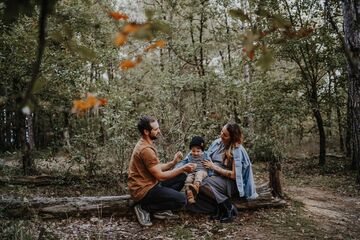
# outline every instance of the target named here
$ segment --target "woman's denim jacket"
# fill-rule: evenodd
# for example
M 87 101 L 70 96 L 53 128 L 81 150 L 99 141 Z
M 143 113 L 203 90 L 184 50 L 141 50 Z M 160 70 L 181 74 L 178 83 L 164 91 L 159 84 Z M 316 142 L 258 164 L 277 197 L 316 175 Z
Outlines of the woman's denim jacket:
M 241 145 L 233 149 L 233 157 L 235 162 L 236 182 L 237 188 L 239 192 L 240 197 L 244 197 L 247 199 L 255 199 L 258 195 L 256 192 L 256 188 L 253 176 L 252 165 L 249 157 L 246 151 L 242 145 Z M 209 157 L 220 147 L 221 139 L 219 138 L 214 141 L 210 146 L 206 152 Z M 181 162 L 176 165 L 176 167 L 180 167 L 188 163 L 187 156 Z M 213 175 L 213 173 L 210 173 L 209 176 Z

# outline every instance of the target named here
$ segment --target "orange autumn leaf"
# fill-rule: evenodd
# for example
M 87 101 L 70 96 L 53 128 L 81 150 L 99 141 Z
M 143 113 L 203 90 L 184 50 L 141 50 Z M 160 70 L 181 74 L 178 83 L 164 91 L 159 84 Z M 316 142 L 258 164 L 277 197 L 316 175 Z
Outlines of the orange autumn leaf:
M 127 39 L 127 36 L 122 33 L 118 33 L 114 41 L 114 44 L 117 46 L 122 46 L 126 43 Z
M 73 106 L 71 110 L 72 113 L 76 113 L 78 114 L 86 111 L 87 109 L 87 105 L 84 101 L 80 100 L 77 100 L 73 101 Z
M 81 110 L 85 109 L 85 102 L 84 102 L 81 100 L 77 100 L 73 101 L 73 109 Z
M 154 43 L 157 47 L 164 48 L 166 45 L 166 41 L 164 40 L 159 40 Z
M 88 107 L 88 108 L 92 108 L 92 107 L 96 106 L 97 102 L 97 101 L 96 97 L 92 96 L 94 95 L 88 94 L 86 101 L 86 103 Z
M 251 59 L 249 60 L 253 60 L 255 56 L 255 50 L 248 51 L 245 47 L 241 50 L 245 53 L 246 53 L 246 55 Z
M 119 67 L 123 70 L 126 70 L 132 68 L 136 66 L 136 63 L 130 60 L 125 60 L 121 62 Z
M 166 41 L 164 40 L 159 40 L 157 41 L 153 44 L 150 45 L 143 50 L 146 52 L 153 50 L 158 47 L 160 48 L 164 48 L 166 45 Z
M 108 102 L 108 100 L 104 98 L 100 98 L 102 99 L 98 99 L 100 107 L 101 106 L 106 105 Z
M 142 24 L 130 23 L 128 24 L 127 24 L 123 27 L 122 32 L 123 34 L 128 35 L 128 34 L 137 32 L 143 25 Z
M 249 60 L 253 60 L 255 55 L 255 51 L 253 50 L 251 50 L 251 51 L 247 53 L 247 56 L 251 59 Z
M 128 20 L 128 16 L 124 14 L 117 12 L 109 12 L 108 15 L 116 20 L 126 20 L 124 21 Z
M 82 115 L 87 111 L 91 109 L 96 109 L 100 106 L 106 105 L 107 103 L 107 99 L 104 98 L 98 99 L 94 96 L 92 94 L 88 94 L 87 97 L 87 99 L 85 101 L 81 100 L 74 100 L 73 102 L 73 106 L 71 110 L 72 113 L 76 113 L 78 115 Z
M 157 46 L 154 44 L 152 44 L 148 46 L 143 50 L 146 52 L 148 52 L 155 49 Z

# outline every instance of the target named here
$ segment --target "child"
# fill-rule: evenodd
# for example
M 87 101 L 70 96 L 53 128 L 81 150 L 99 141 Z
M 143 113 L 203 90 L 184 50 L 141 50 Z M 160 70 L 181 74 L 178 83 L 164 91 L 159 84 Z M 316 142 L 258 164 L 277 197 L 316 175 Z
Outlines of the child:
M 195 199 L 197 194 L 198 194 L 200 185 L 203 179 L 208 176 L 208 171 L 202 164 L 202 160 L 208 159 L 207 155 L 204 151 L 205 144 L 203 138 L 199 136 L 194 136 L 191 141 L 189 147 L 191 151 L 188 155 L 183 161 L 189 163 L 193 163 L 197 164 L 196 168 L 194 172 L 188 174 L 185 183 L 185 190 L 187 197 L 188 203 L 192 204 L 195 203 Z

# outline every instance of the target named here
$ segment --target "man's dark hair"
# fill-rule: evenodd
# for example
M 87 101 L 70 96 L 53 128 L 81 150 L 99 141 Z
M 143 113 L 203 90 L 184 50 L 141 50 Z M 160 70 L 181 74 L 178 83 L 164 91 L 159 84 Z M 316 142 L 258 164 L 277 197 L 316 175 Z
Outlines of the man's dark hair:
M 138 122 L 137 127 L 139 131 L 143 136 L 144 134 L 144 130 L 152 131 L 150 130 L 152 130 L 152 126 L 151 128 L 150 123 L 155 122 L 156 120 L 155 118 L 148 116 L 144 116 L 140 118 Z

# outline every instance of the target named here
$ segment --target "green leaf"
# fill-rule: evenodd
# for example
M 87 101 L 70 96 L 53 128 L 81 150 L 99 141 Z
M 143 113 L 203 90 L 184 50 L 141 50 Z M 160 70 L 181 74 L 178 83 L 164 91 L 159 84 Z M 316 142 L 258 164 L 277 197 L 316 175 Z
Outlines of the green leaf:
M 69 39 L 71 39 L 73 37 L 74 33 L 73 29 L 72 28 L 69 24 L 64 24 L 63 29 L 65 36 Z
M 243 36 L 243 44 L 246 49 L 246 50 L 250 52 L 254 47 L 255 46 L 254 44 L 259 40 L 260 36 L 260 34 L 258 32 L 254 31 L 247 31 Z
M 269 17 L 271 16 L 270 12 L 269 12 L 266 10 L 262 8 L 260 8 L 256 10 L 255 13 L 256 14 L 263 17 Z
M 166 34 L 171 34 L 171 28 L 169 24 L 165 22 L 160 20 L 155 20 L 157 21 L 153 21 L 151 25 L 151 28 L 156 31 L 162 32 Z
M 151 21 L 155 13 L 155 11 L 150 9 L 146 9 L 145 12 L 146 18 L 147 16 L 148 21 Z
M 63 41 L 64 39 L 64 37 L 61 31 L 56 31 L 52 32 L 50 35 L 49 33 L 49 38 L 54 41 L 59 43 Z
M 245 14 L 243 10 L 239 9 L 230 9 L 229 12 L 230 15 L 235 18 L 240 18 L 241 21 L 249 21 L 250 23 L 250 18 Z
M 264 52 L 261 56 L 257 62 L 257 66 L 261 67 L 264 71 L 268 70 L 274 61 L 273 52 L 273 51 L 268 49 L 264 51 Z
M 277 28 L 281 28 L 286 29 L 291 27 L 292 26 L 290 22 L 282 17 L 283 16 L 277 15 L 275 15 L 271 17 L 270 22 L 272 26 L 273 27 Z
M 95 52 L 91 49 L 87 47 L 83 46 L 77 46 L 75 50 L 80 56 L 87 60 L 94 60 L 97 56 Z
M 32 92 L 34 94 L 36 94 L 42 91 L 45 86 L 46 86 L 47 82 L 46 78 L 42 76 L 38 78 L 35 83 L 33 87 Z
M 90 61 L 95 59 L 97 56 L 95 52 L 91 49 L 87 47 L 78 45 L 74 40 L 70 40 L 68 45 L 71 51 L 72 51 L 78 54 L 83 58 Z
M 153 39 L 155 37 L 152 30 L 149 28 L 141 28 L 140 30 L 136 32 L 133 36 L 135 39 L 141 40 L 145 40 L 149 41 Z

